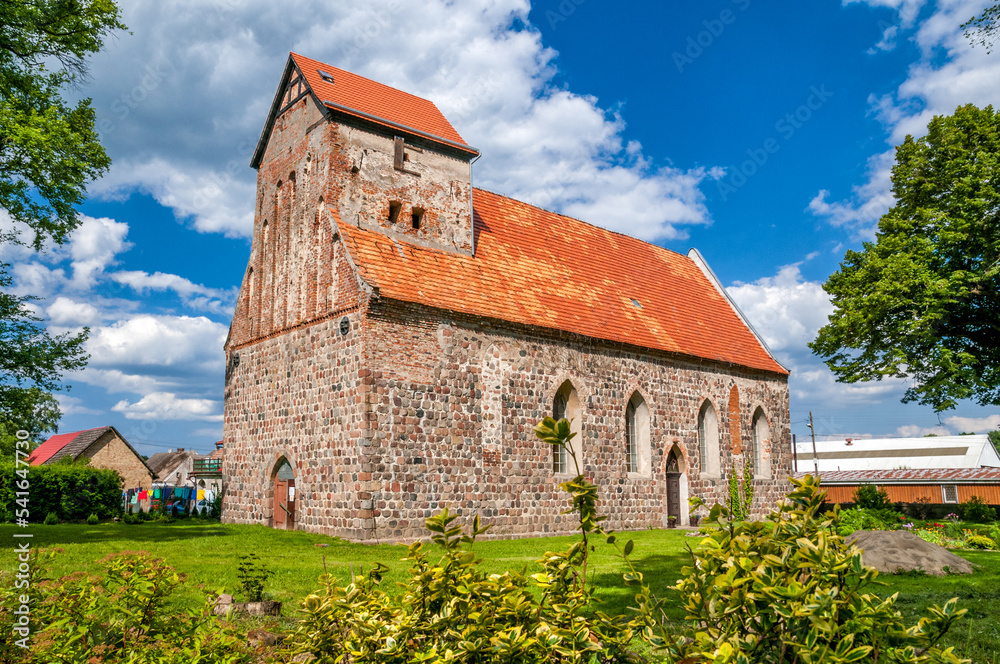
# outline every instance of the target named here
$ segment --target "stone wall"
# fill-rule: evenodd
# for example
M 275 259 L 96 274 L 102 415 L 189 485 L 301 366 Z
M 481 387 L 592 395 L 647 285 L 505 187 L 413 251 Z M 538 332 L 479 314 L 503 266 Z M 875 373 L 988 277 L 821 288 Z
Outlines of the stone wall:
M 551 451 L 534 437 L 533 426 L 551 412 L 555 392 L 568 378 L 581 398 L 580 451 L 584 473 L 601 487 L 604 510 L 613 529 L 634 529 L 665 526 L 666 509 L 664 467 L 670 449 L 677 444 L 682 455 L 688 495 L 699 495 L 711 502 L 725 500 L 733 467 L 742 468 L 743 456 L 734 454 L 733 434 L 743 435 L 742 454 L 752 453 L 751 413 L 761 406 L 770 423 L 772 441 L 766 441 L 764 453 L 770 458 L 771 477 L 756 479 L 755 515 L 761 515 L 787 492 L 791 463 L 787 381 L 782 377 L 702 364 L 582 338 L 483 320 L 465 319 L 421 306 L 382 301 L 371 303 L 365 348 L 374 378 L 373 410 L 378 427 L 371 432 L 378 457 L 373 474 L 374 537 L 403 541 L 423 535 L 423 518 L 444 507 L 463 516 L 478 512 L 494 524 L 493 536 L 522 536 L 570 531 L 575 524 L 558 514 L 567 507 L 566 496 L 557 486 L 569 476 L 552 473 Z M 638 390 L 650 410 L 651 471 L 644 477 L 627 471 L 624 412 L 629 399 Z M 697 434 L 698 411 L 707 397 L 721 415 L 722 479 L 700 479 Z M 494 385 L 500 374 L 499 425 L 491 421 Z M 499 456 L 491 456 L 499 438 Z

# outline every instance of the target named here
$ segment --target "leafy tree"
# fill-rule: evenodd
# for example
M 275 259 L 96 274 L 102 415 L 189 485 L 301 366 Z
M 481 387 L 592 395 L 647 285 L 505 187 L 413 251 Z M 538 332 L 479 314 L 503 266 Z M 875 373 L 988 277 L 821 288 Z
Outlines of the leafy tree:
M 16 296 L 2 290 L 10 285 L 10 278 L 2 271 L 4 266 L 0 263 L 0 423 L 15 430 L 24 429 L 37 441 L 43 432 L 55 430 L 61 413 L 51 391 L 60 389 L 59 380 L 62 372 L 83 368 L 88 358 L 83 349 L 88 330 L 78 334 L 49 335 L 39 324 L 41 319 L 31 313 L 27 305 L 33 298 L 26 296 Z
M 996 430 L 988 433 L 989 439 L 1000 454 L 1000 430 Z
M 991 52 L 1000 34 L 1000 3 L 987 8 L 982 14 L 975 16 L 961 26 L 964 30 L 964 34 L 972 41 L 973 45 L 977 43 L 987 48 L 987 53 Z
M 85 58 L 100 49 L 107 34 L 125 27 L 120 20 L 120 10 L 113 0 L 20 0 L 0 2 L 0 207 L 15 223 L 14 229 L 0 232 L 0 242 L 29 244 L 39 251 L 48 239 L 61 244 L 79 223 L 76 206 L 84 200 L 86 183 L 104 173 L 111 164 L 94 129 L 94 113 L 89 98 L 70 105 L 61 96 L 64 89 L 79 82 L 87 73 Z M 0 263 L 0 423 L 38 435 L 55 428 L 61 414 L 50 392 L 57 389 L 61 373 L 83 367 L 87 358 L 81 348 L 87 334 L 50 336 L 29 309 L 30 297 L 11 295 L 7 266 Z M 26 227 L 32 237 L 22 237 Z
M 875 242 L 865 242 L 862 251 L 848 251 L 838 271 L 831 275 L 824 286 L 836 309 L 810 346 L 836 374 L 838 381 L 851 383 L 897 376 L 913 380 L 902 401 L 932 405 L 937 412 L 954 407 L 959 399 L 973 399 L 983 405 L 1000 404 L 1000 291 L 1000 117 L 993 107 L 960 106 L 952 116 L 935 116 L 924 138 L 907 137 L 897 149 L 891 180 L 897 204 L 880 219 Z
M 86 182 L 104 173 L 111 164 L 94 130 L 94 112 L 87 98 L 70 107 L 61 97 L 62 89 L 86 76 L 85 56 L 99 50 L 109 32 L 126 27 L 120 21 L 120 10 L 112 0 L 21 0 L 14 2 L 0 2 L 0 206 L 16 221 L 25 224 L 35 232 L 31 242 L 37 250 L 48 236 L 60 243 L 79 223 L 75 206 L 84 200 Z M 59 63 L 59 68 L 50 70 L 46 63 Z M 14 232 L 3 239 L 19 241 Z

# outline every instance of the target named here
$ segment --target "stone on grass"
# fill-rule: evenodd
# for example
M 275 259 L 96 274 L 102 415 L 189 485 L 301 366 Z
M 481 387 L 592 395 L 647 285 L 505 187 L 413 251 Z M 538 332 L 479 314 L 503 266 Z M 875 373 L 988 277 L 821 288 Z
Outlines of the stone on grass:
M 907 531 L 858 531 L 847 537 L 847 543 L 856 545 L 862 552 L 863 563 L 881 572 L 890 574 L 900 572 L 919 571 L 936 576 L 948 574 L 965 574 L 972 573 L 974 569 L 970 562 L 952 553 L 942 546 L 928 542 Z

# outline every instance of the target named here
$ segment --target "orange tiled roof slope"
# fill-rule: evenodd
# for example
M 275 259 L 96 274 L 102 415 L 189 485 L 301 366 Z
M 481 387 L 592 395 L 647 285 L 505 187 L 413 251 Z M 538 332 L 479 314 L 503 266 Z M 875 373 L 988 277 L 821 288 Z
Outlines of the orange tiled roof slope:
M 596 338 L 779 373 L 788 373 L 771 355 L 691 258 L 622 234 L 613 232 L 477 188 L 474 193 L 476 249 L 474 257 L 404 244 L 379 233 L 340 223 L 345 243 L 363 278 L 384 297 L 475 315 L 576 333 Z
M 292 52 L 291 57 L 320 101 L 329 101 L 345 107 L 457 143 L 472 150 L 433 102 Z M 320 77 L 319 70 L 332 74 L 334 80 L 332 84 Z

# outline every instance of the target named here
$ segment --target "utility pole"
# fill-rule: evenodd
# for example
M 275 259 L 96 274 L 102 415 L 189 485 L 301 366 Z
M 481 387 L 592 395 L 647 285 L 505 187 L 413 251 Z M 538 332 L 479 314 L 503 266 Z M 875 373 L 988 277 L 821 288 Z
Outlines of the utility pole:
M 810 419 L 809 426 L 811 432 L 813 452 L 814 469 L 817 477 L 819 476 L 818 465 L 818 457 L 816 447 L 816 439 L 814 425 L 813 415 L 812 411 L 809 411 L 809 415 Z

